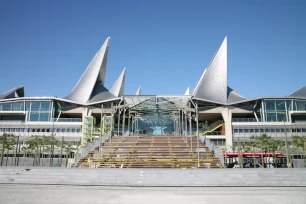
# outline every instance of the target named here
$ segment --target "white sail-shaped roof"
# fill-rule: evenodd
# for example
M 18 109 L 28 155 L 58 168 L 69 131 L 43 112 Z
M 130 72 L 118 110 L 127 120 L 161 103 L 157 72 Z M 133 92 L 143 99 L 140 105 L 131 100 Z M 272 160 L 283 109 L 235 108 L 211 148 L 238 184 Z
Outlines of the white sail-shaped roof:
M 117 80 L 115 82 L 113 86 L 110 91 L 111 93 L 117 97 L 123 96 L 124 92 L 125 79 L 125 75 L 126 69 L 125 67 L 124 69 Z
M 228 91 L 228 97 L 227 102 L 229 103 L 233 103 L 245 100 L 246 98 L 242 96 L 229 87 L 228 88 L 227 93 Z
M 199 81 L 193 93 L 194 98 L 225 104 L 227 103 L 227 38 L 226 36 L 219 49 L 216 53 L 213 59 Z
M 190 95 L 190 91 L 189 87 L 188 87 L 184 95 Z
M 137 90 L 135 95 L 141 95 L 141 86 L 139 86 L 138 90 Z
M 72 91 L 66 98 L 70 100 L 85 104 L 89 101 L 92 95 L 94 89 L 98 87 L 95 86 L 103 86 L 104 84 L 105 77 L 108 52 L 110 37 L 108 37 L 100 49 L 96 54 L 75 86 Z

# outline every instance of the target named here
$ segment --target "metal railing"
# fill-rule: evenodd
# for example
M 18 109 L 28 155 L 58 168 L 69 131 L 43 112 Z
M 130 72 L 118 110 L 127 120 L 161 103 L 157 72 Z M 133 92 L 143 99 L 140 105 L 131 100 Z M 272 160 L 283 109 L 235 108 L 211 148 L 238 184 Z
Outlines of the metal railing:
M 219 159 L 223 167 L 224 167 L 224 158 L 223 153 L 221 149 L 215 146 L 216 145 L 204 136 L 199 136 L 200 140 L 207 146 L 212 153 L 213 153 L 214 157 Z
M 225 135 L 225 131 L 211 131 L 213 132 L 208 132 L 204 134 L 208 136 L 214 135 L 212 136 L 221 135 Z
M 258 121 L 255 119 L 257 118 L 232 118 L 232 122 L 261 122 L 263 121 L 259 118 L 258 117 Z
M 109 132 L 105 133 L 102 137 L 101 142 L 100 144 L 100 140 L 99 138 L 95 138 L 91 143 L 87 143 L 87 145 L 83 147 L 80 147 L 79 151 L 75 156 L 75 164 L 77 164 L 80 160 L 81 158 L 87 156 L 89 152 L 93 150 L 104 142 L 108 139 L 110 138 L 111 134 L 111 132 Z
M 11 125 L 18 124 L 22 124 L 26 122 L 22 120 L 0 120 L 0 124 L 6 125 L 6 124 Z
M 82 118 L 60 118 L 56 119 L 58 118 L 54 118 L 50 121 L 53 122 L 82 122 Z

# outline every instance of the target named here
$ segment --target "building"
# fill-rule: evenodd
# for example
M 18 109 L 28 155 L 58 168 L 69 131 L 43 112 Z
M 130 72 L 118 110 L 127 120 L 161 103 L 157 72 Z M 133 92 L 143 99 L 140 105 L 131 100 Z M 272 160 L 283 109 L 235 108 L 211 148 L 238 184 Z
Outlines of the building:
M 104 86 L 108 52 L 110 38 L 107 38 L 88 66 L 70 94 L 63 98 L 51 97 L 25 97 L 24 92 L 24 86 L 17 87 L 0 96 L 0 133 L 11 133 L 19 135 L 23 138 L 33 135 L 55 135 L 55 137 L 63 137 L 67 140 L 81 140 L 84 145 L 94 137 L 103 133 L 105 128 L 112 129 L 115 135 L 144 134 L 178 134 L 186 136 L 196 135 L 197 131 L 213 141 L 219 146 L 230 145 L 236 141 L 250 141 L 250 136 L 264 133 L 277 138 L 291 137 L 293 135 L 306 135 L 306 86 L 288 96 L 280 97 L 261 97 L 250 99 L 241 96 L 228 86 L 227 79 L 228 68 L 227 63 L 227 37 L 226 37 L 210 63 L 200 78 L 191 94 L 188 87 L 186 93 L 179 96 L 142 95 L 140 86 L 135 95 L 124 95 L 125 77 L 125 68 L 110 89 Z M 106 122 L 101 124 L 102 119 Z

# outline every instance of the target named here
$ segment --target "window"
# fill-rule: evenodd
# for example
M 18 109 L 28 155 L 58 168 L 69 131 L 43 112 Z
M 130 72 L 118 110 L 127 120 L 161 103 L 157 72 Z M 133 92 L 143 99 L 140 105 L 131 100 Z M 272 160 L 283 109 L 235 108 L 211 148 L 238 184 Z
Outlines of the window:
M 39 119 L 39 113 L 37 112 L 30 112 L 30 121 L 38 121 Z
M 31 104 L 31 111 L 39 111 L 40 107 L 40 102 L 34 102 L 34 100 Z
M 10 111 L 11 109 L 11 103 L 6 103 L 2 104 L 2 111 Z
M 41 103 L 41 107 L 40 111 L 50 111 L 51 102 L 47 101 L 42 101 Z
M 75 129 L 71 129 L 71 132 L 75 132 Z
M 39 121 L 49 121 L 49 113 L 40 113 L 40 117 Z
M 65 132 L 66 131 L 63 127 L 63 129 L 61 129 L 61 132 Z
M 12 105 L 12 110 L 15 111 L 21 111 L 21 104 L 24 102 L 13 102 Z

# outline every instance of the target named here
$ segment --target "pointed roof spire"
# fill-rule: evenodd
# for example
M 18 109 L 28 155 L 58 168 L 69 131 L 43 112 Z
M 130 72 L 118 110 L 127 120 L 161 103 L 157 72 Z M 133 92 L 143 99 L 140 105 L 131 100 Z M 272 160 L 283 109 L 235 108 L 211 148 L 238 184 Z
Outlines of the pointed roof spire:
M 305 98 L 306 96 L 306 86 L 305 86 L 301 88 L 290 95 L 290 96 L 295 97 L 301 97 Z
M 23 97 L 24 97 L 24 85 L 20 85 L 22 86 L 16 87 L 14 88 L 4 93 L 5 94 L 0 95 L 0 99 L 16 98 Z
M 189 87 L 188 87 L 184 95 L 190 95 L 190 91 Z
M 72 91 L 66 98 L 70 100 L 85 104 L 90 98 L 95 87 L 96 86 L 104 85 L 104 83 L 106 71 L 107 60 L 110 37 L 108 37 L 100 49 L 96 54 L 89 64 L 79 80 L 75 86 Z
M 205 69 L 197 83 L 192 93 L 192 95 L 193 97 L 198 90 L 199 86 L 200 85 L 205 74 L 207 69 Z
M 138 90 L 137 90 L 135 95 L 141 95 L 141 86 L 139 86 Z
M 117 97 L 119 97 L 123 95 L 124 93 L 125 76 L 126 69 L 125 67 L 117 80 L 116 80 L 110 91 L 111 93 Z
M 215 102 L 225 104 L 227 103 L 227 38 L 226 36 L 219 49 L 216 53 L 213 59 L 199 81 L 193 94 L 195 98 L 201 99 Z

